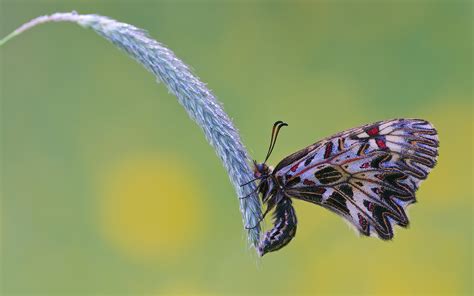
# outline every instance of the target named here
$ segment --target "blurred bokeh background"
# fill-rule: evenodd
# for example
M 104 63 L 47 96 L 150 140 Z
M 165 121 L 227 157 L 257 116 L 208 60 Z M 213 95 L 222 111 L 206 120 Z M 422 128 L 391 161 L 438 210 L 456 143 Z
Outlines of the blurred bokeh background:
M 0 8 L 0 36 L 4 36 L 29 19 L 61 10 L 101 14 L 147 29 L 154 38 L 170 47 L 215 93 L 239 129 L 253 158 L 261 160 L 266 152 L 271 124 L 282 119 L 291 125 L 283 131 L 270 162 L 274 164 L 287 155 L 323 137 L 354 126 L 395 117 L 414 117 L 428 119 L 438 128 L 441 145 L 439 163 L 417 193 L 418 203 L 410 207 L 411 229 L 398 229 L 394 241 L 383 242 L 373 238 L 358 238 L 339 217 L 313 205 L 295 201 L 300 226 L 295 240 L 287 247 L 260 260 L 246 242 L 237 199 L 223 167 L 196 124 L 191 121 L 173 96 L 137 63 L 91 31 L 67 23 L 42 25 L 1 47 L 1 295 L 285 295 L 367 295 L 467 295 L 473 293 L 473 218 L 473 6 L 471 1 L 330 1 L 272 3 L 192 1 L 40 1 L 2 0 Z

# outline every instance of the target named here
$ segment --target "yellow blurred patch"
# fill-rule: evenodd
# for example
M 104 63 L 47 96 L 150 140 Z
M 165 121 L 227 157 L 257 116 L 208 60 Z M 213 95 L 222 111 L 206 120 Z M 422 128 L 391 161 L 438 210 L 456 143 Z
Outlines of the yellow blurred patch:
M 362 242 L 354 242 L 350 244 L 343 244 L 333 245 L 329 248 L 320 248 L 318 252 L 308 253 L 306 259 L 306 266 L 300 279 L 290 284 L 298 288 L 301 294 L 342 295 L 460 295 L 463 289 L 462 276 L 457 275 L 455 271 L 462 267 L 463 261 L 456 257 L 452 258 L 431 258 L 439 252 L 430 253 L 425 251 L 426 245 L 417 243 L 407 245 L 402 243 L 393 242 L 376 242 L 372 241 Z M 438 244 L 445 250 L 453 251 L 460 248 L 454 242 L 446 241 Z M 464 253 L 466 248 L 459 250 Z M 440 268 L 440 262 L 444 268 Z M 413 255 L 417 256 L 416 261 Z
M 215 293 L 205 292 L 199 283 L 193 280 L 188 280 L 186 281 L 178 281 L 167 286 L 162 289 L 154 294 L 153 295 L 162 296 L 160 295 L 173 296 L 209 296 L 220 295 Z
M 115 244 L 127 255 L 139 260 L 162 259 L 174 259 L 190 249 L 205 229 L 204 224 L 204 209 L 202 195 L 199 191 L 199 175 L 190 171 L 188 164 L 171 155 L 153 155 L 145 157 L 134 158 L 123 161 L 108 170 L 102 181 L 101 217 L 102 227 L 106 237 Z

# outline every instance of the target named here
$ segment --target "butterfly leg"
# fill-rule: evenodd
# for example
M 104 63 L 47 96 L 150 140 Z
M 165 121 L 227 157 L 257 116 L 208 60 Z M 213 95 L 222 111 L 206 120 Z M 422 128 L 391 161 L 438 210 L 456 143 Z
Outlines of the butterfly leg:
M 244 228 L 248 230 L 256 228 L 259 224 L 260 226 L 260 223 L 264 220 L 270 209 L 270 208 L 267 207 L 266 211 L 263 214 L 260 218 L 258 222 L 257 222 L 255 226 L 251 227 L 246 227 Z
M 259 192 L 261 188 L 263 183 L 259 183 L 255 189 L 253 190 L 248 194 L 242 197 L 239 197 L 239 199 L 245 199 L 254 194 Z

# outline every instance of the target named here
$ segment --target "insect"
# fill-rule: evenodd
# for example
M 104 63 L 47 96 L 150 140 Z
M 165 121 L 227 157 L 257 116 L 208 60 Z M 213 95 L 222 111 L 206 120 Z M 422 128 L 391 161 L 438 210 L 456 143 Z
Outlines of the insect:
M 254 178 L 258 181 L 257 190 L 266 209 L 260 221 L 273 209 L 273 228 L 266 232 L 258 247 L 260 256 L 280 249 L 286 245 L 295 237 L 297 225 L 296 213 L 292 205 L 292 199 L 298 199 L 319 205 L 343 217 L 364 236 L 377 236 L 384 240 L 392 239 L 394 225 L 407 227 L 409 222 L 405 211 L 408 205 L 416 202 L 415 193 L 421 181 L 427 178 L 429 172 L 435 166 L 438 153 L 438 144 L 437 131 L 428 121 L 417 119 L 395 119 L 386 121 L 382 121 L 347 130 L 317 142 L 290 155 L 278 163 L 274 169 L 266 164 L 274 148 L 280 129 L 288 124 L 278 120 L 273 126 L 269 149 L 263 163 L 254 162 Z

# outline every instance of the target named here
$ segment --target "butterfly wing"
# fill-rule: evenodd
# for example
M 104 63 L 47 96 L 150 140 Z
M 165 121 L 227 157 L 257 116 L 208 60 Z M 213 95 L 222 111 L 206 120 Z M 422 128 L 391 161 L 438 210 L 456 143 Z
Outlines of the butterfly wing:
M 407 226 L 409 222 L 405 210 L 408 205 L 415 202 L 415 193 L 421 181 L 425 179 L 431 169 L 435 166 L 438 149 L 437 132 L 429 122 L 416 119 L 395 119 L 388 121 L 382 121 L 349 130 L 320 141 L 285 158 L 277 165 L 273 173 L 287 196 L 311 202 L 322 206 L 342 216 L 358 229 L 361 234 L 368 235 L 375 234 L 384 239 L 391 239 L 393 235 L 393 225 Z

